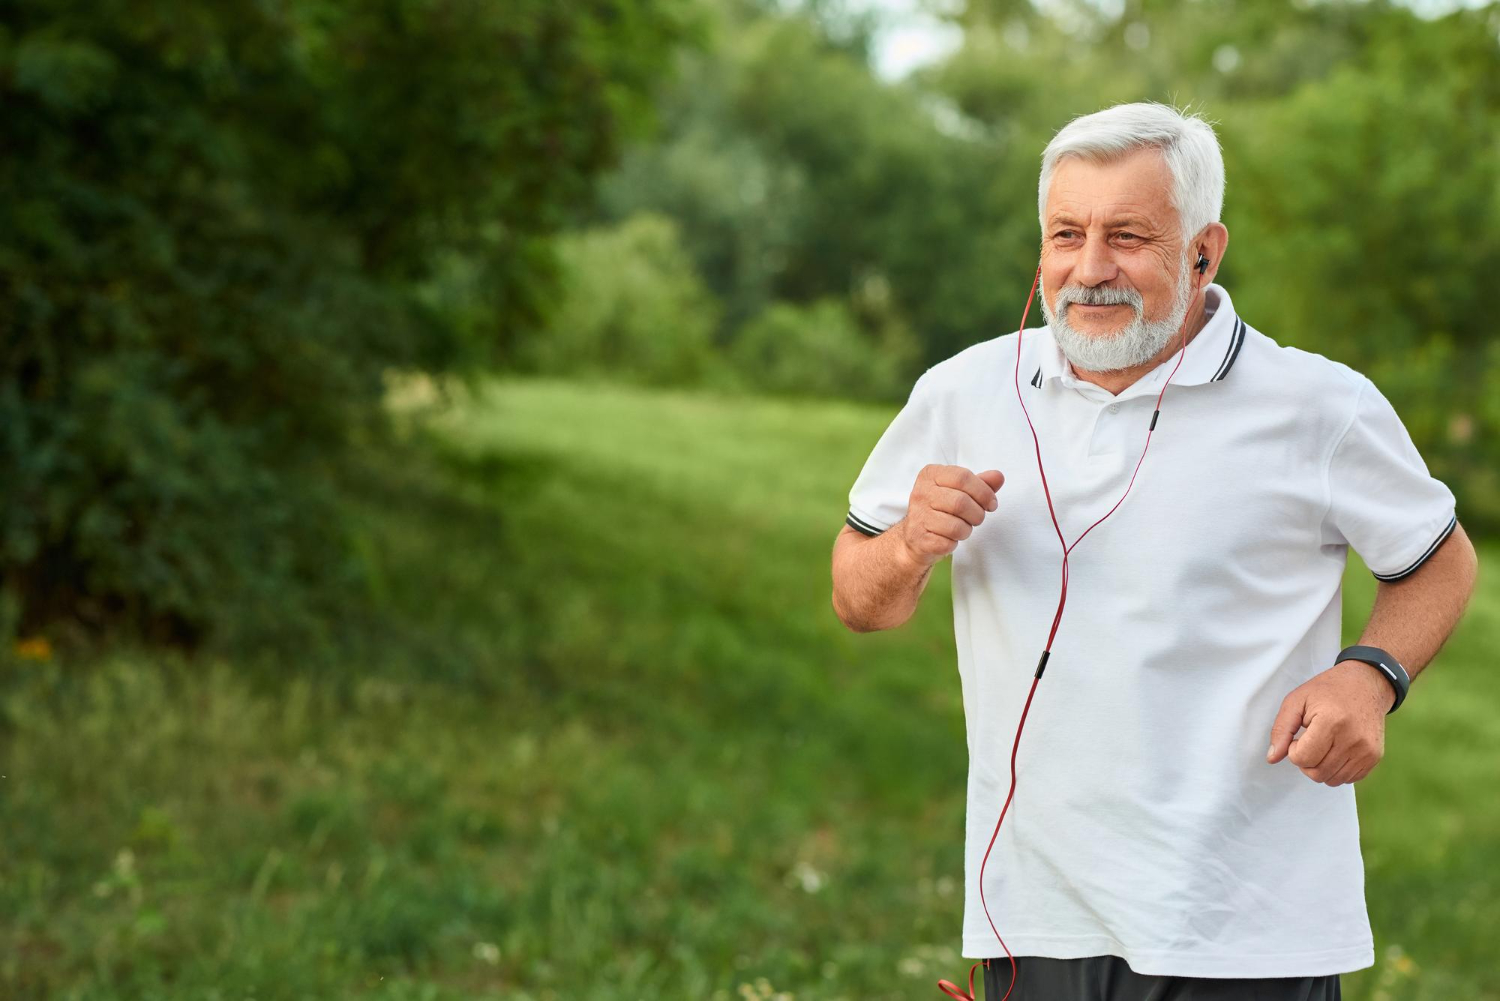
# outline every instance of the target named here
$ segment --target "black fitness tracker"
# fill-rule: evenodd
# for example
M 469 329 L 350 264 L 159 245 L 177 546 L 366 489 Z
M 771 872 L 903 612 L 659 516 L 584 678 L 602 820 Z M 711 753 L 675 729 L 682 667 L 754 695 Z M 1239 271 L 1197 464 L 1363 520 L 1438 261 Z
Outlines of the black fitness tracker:
M 1367 663 L 1377 668 L 1389 681 L 1395 692 L 1395 702 L 1386 714 L 1394 712 L 1402 703 L 1410 687 L 1410 678 L 1405 669 L 1394 656 L 1380 648 L 1367 645 L 1352 645 L 1345 648 L 1337 655 L 1336 664 L 1346 660 L 1355 660 Z

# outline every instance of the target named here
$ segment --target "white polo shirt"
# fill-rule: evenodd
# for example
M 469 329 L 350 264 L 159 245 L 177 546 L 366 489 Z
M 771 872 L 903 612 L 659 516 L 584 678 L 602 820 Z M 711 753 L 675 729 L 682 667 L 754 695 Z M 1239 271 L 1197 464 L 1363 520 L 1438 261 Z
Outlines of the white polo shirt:
M 1163 398 L 1160 418 L 1129 496 L 1072 550 L 1066 608 L 1020 741 L 1015 797 L 983 875 L 990 914 L 1013 954 L 1063 958 L 1116 954 L 1141 974 L 1211 977 L 1315 976 L 1358 970 L 1374 964 L 1353 785 L 1330 788 L 1308 778 L 1289 760 L 1266 764 L 1270 728 L 1285 694 L 1331 665 L 1341 645 L 1341 581 L 1349 545 L 1383 581 L 1410 574 L 1456 526 L 1455 495 L 1430 472 L 1391 405 L 1369 379 L 1340 362 L 1277 342 L 1241 321 L 1221 285 L 1207 286 L 1210 319 L 1192 341 Z M 849 494 L 848 524 L 875 535 L 902 519 L 919 468 L 937 462 L 1005 473 L 997 507 L 952 556 L 955 637 L 969 752 L 963 956 L 1005 957 L 979 905 L 979 865 L 1009 787 L 1009 756 L 1017 723 L 1060 598 L 1062 549 L 1044 497 L 1032 437 L 1015 391 L 1018 335 L 1012 332 L 972 346 L 927 370 L 869 456 Z M 1117 396 L 1077 378 L 1045 326 L 1024 331 L 1019 381 L 1036 432 L 1059 524 L 1069 545 L 1119 501 L 1140 458 L 1157 393 L 1177 362 L 1176 354 Z

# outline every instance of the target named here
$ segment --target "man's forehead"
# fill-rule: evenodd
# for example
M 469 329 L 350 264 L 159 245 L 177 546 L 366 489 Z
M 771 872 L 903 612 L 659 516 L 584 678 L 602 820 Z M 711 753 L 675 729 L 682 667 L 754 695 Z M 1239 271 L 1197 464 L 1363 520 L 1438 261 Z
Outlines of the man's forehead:
M 1077 221 L 1092 220 L 1096 215 L 1108 222 L 1135 222 L 1164 226 L 1175 221 L 1176 211 L 1171 204 L 1172 175 L 1159 151 L 1146 149 L 1104 163 L 1077 157 L 1065 157 L 1055 168 L 1049 189 L 1046 214 L 1049 221 L 1056 216 L 1065 216 Z
M 1101 221 L 1112 224 L 1131 224 L 1147 226 L 1165 226 L 1164 211 L 1131 202 L 1101 202 L 1059 198 L 1052 203 L 1048 216 L 1049 221 L 1064 221 L 1078 223 Z

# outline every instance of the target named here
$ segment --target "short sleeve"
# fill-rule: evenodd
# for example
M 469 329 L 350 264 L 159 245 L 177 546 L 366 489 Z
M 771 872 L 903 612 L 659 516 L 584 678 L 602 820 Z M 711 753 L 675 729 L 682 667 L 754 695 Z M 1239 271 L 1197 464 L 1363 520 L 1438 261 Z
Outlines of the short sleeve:
M 1441 481 L 1432 476 L 1405 427 L 1387 399 L 1368 378 L 1362 376 L 1353 417 L 1331 453 L 1327 472 L 1328 506 L 1322 527 L 1324 544 L 1346 544 L 1355 549 L 1378 580 L 1398 580 L 1413 572 L 1436 551 L 1457 525 L 1455 494 Z
M 849 494 L 849 508 L 845 523 L 864 534 L 874 536 L 888 530 L 906 515 L 910 495 L 919 471 L 930 463 L 948 463 L 939 431 L 931 368 L 917 379 L 906 403 L 885 430 L 868 457 Z

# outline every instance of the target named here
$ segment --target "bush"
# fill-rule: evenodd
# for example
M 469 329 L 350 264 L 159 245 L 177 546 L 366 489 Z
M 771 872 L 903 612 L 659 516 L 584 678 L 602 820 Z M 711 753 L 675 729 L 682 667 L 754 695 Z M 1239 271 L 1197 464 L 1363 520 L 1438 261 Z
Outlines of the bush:
M 736 372 L 748 383 L 772 392 L 891 400 L 904 397 L 911 387 L 910 369 L 919 349 L 905 327 L 893 322 L 884 326 L 878 340 L 865 335 L 851 310 L 840 300 L 825 298 L 805 306 L 780 301 L 743 326 L 732 343 L 730 355 Z
M 616 226 L 582 231 L 558 238 L 558 252 L 562 263 L 564 298 L 546 328 L 522 346 L 520 365 L 530 371 L 616 377 L 653 384 L 693 384 L 699 382 L 715 363 L 712 340 L 721 310 L 717 300 L 703 285 L 679 242 L 677 225 L 668 216 L 642 212 Z

